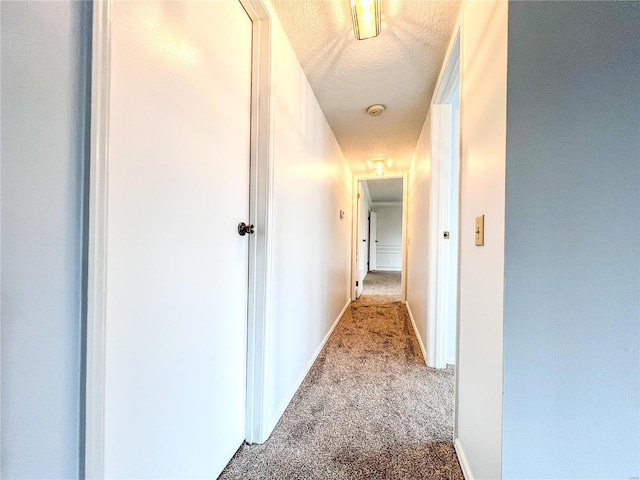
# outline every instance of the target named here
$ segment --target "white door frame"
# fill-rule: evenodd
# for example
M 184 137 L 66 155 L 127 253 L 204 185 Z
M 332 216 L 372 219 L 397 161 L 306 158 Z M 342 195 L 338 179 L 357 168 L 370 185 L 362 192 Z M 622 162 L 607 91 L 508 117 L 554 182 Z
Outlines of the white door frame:
M 402 261 L 401 284 L 401 299 L 403 303 L 406 302 L 406 282 L 407 260 L 407 217 L 408 191 L 408 172 L 389 172 L 380 177 L 374 173 L 362 173 L 353 175 L 352 198 L 352 242 L 351 265 L 351 285 L 350 289 L 352 302 L 356 300 L 356 288 L 355 284 L 358 277 L 357 250 L 359 213 L 357 197 L 358 193 L 358 183 L 365 180 L 380 180 L 398 178 L 403 179 L 402 223 Z
M 460 66 L 461 56 L 461 23 L 459 14 L 431 102 L 432 122 L 431 126 L 432 144 L 432 176 L 430 197 L 429 240 L 429 279 L 433 286 L 428 293 L 428 329 L 427 338 L 428 366 L 436 368 L 446 368 L 446 317 L 442 315 L 444 309 L 438 307 L 438 298 L 450 272 L 445 275 L 438 271 L 438 265 L 444 265 L 448 257 L 447 252 L 437 246 L 441 245 L 442 229 L 442 216 L 448 213 L 448 202 L 443 206 L 441 199 L 449 193 L 449 168 L 451 164 L 451 103 L 454 95 L 458 89 L 462 89 Z M 456 305 L 456 380 L 455 394 L 454 437 L 457 439 L 458 417 L 459 341 L 459 281 L 460 263 L 459 261 L 456 276 L 456 287 L 458 294 Z M 461 188 L 458 190 L 458 220 L 457 231 L 460 232 L 460 204 Z M 450 245 L 449 249 L 456 248 L 460 257 L 460 235 L 456 246 Z M 460 155 L 458 155 L 458 185 L 460 185 Z M 461 119 L 464 105 L 460 104 Z
M 432 149 L 430 202 L 429 221 L 429 282 L 433 287 L 428 291 L 427 365 L 433 368 L 446 368 L 446 318 L 443 314 L 445 309 L 438 305 L 446 275 L 438 271 L 438 265 L 444 265 L 448 257 L 446 250 L 441 247 L 443 231 L 448 205 L 442 198 L 449 193 L 449 167 L 451 160 L 451 100 L 459 80 L 460 44 L 460 26 L 457 22 L 434 93 L 431 104 L 431 127 Z
M 109 166 L 109 119 L 111 48 L 111 0 L 94 0 L 93 7 L 91 84 L 92 98 L 91 121 L 88 237 L 88 258 L 85 383 L 84 400 L 84 456 L 82 460 L 85 479 L 104 479 L 105 402 L 105 335 L 106 303 L 108 174 Z M 249 238 L 249 254 L 246 423 L 246 440 L 251 443 L 260 443 L 266 440 L 266 374 L 269 286 L 269 273 L 271 266 L 269 235 L 271 223 L 272 187 L 271 116 L 270 112 L 271 92 L 270 66 L 271 40 L 269 13 L 262 0 L 239 0 L 253 24 L 251 127 L 250 222 L 255 225 L 256 234 Z
M 271 77 L 271 25 L 270 14 L 262 0 L 239 0 L 253 22 L 251 153 L 250 206 L 250 222 L 256 226 L 256 234 L 252 237 L 249 247 L 249 267 L 247 369 L 246 415 L 246 442 L 251 443 L 263 443 L 267 438 L 269 431 L 267 420 L 268 333 L 270 324 L 269 314 L 271 257 L 270 240 L 272 209 L 273 176 L 271 142 L 273 133 L 272 129 L 270 104 L 272 100 Z
M 357 197 L 358 227 L 355 233 L 358 238 L 356 245 L 356 266 L 357 270 L 356 287 L 356 298 L 363 294 L 364 279 L 368 273 L 368 245 L 364 248 L 361 242 L 369 242 L 368 233 L 368 220 L 362 216 L 368 217 L 371 207 L 371 200 L 369 191 L 366 182 L 360 182 L 358 185 Z
M 108 163 L 109 126 L 111 19 L 111 3 L 107 0 L 96 0 L 93 5 L 91 78 L 91 119 L 89 200 L 87 306 L 86 331 L 86 356 L 84 450 L 84 473 L 86 479 L 104 479 L 105 397 L 105 343 L 107 247 Z

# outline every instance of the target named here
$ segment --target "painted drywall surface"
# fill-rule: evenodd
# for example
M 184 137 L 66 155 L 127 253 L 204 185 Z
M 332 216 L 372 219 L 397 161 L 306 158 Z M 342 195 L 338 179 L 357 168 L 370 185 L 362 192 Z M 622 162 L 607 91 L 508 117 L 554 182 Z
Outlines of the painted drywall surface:
M 377 234 L 377 269 L 381 270 L 400 271 L 402 266 L 402 205 L 395 206 L 375 206 L 374 209 L 378 215 Z
M 509 51 L 505 262 L 503 478 L 631 478 L 640 476 L 639 258 L 640 142 L 640 5 L 636 2 L 512 2 L 509 14 Z
M 469 475 L 477 479 L 493 479 L 501 476 L 502 372 L 502 330 L 503 308 L 506 103 L 507 41 L 508 5 L 505 1 L 487 2 L 468 1 L 463 4 L 461 28 L 461 169 L 459 314 L 458 413 L 458 443 L 466 456 L 470 470 Z M 475 216 L 485 215 L 485 246 L 474 246 Z
M 407 271 L 405 272 L 407 289 L 407 304 L 415 321 L 418 335 L 423 345 L 427 346 L 427 336 L 428 294 L 431 283 L 429 276 L 429 252 L 428 248 L 429 240 L 429 222 L 431 179 L 431 109 L 427 115 L 414 155 L 408 177 L 407 228 L 408 243 L 407 252 Z
M 271 300 L 268 369 L 268 425 L 274 426 L 302 379 L 325 337 L 349 299 L 351 237 L 351 213 L 352 175 L 283 30 L 268 3 L 272 19 L 272 62 L 273 182 Z M 345 211 L 345 219 L 340 219 L 339 210 Z
M 89 5 L 77 2 L 3 2 L 1 6 L 1 80 L 2 190 L 1 205 L 2 253 L 1 260 L 2 322 L 1 477 L 5 479 L 44 478 L 78 478 L 80 396 L 82 253 L 82 198 L 85 120 L 86 42 L 90 19 Z

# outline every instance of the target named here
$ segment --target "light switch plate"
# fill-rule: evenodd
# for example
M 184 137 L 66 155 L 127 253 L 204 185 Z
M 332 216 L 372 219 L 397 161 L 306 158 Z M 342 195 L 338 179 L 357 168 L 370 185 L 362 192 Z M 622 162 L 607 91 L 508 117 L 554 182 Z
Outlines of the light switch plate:
M 484 246 L 484 215 L 476 217 L 475 228 L 475 246 Z

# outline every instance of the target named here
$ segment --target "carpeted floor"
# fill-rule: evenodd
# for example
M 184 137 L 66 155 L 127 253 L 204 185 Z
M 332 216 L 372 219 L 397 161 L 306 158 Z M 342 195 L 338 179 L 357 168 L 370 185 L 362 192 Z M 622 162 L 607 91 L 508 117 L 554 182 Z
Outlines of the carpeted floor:
M 401 272 L 370 271 L 366 276 L 363 283 L 363 296 L 367 297 L 372 296 L 380 296 L 389 297 L 385 300 L 389 300 L 401 301 Z
M 298 479 L 302 480 L 339 479 L 464 479 L 452 444 L 453 430 L 454 369 L 434 370 L 425 366 L 404 305 L 400 301 L 400 273 L 372 272 L 366 277 L 363 295 L 350 306 L 327 343 L 269 439 L 264 445 L 242 445 L 219 479 Z

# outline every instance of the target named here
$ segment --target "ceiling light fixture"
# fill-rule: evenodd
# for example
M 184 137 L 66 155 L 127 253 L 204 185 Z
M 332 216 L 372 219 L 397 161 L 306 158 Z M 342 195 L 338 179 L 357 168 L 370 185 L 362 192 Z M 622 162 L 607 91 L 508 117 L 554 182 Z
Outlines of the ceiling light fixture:
M 372 38 L 379 35 L 381 26 L 380 11 L 380 0 L 350 0 L 351 4 L 354 33 L 355 39 L 362 40 Z
M 375 117 L 379 116 L 383 114 L 385 110 L 384 106 L 380 104 L 375 104 L 367 108 L 367 112 L 370 116 Z
M 385 169 L 392 168 L 394 162 L 393 158 L 389 157 L 389 158 L 368 159 L 366 162 L 367 167 L 379 176 L 384 175 Z
M 382 158 L 381 158 L 377 160 L 367 160 L 367 167 L 369 167 L 374 173 L 380 177 L 384 175 L 384 171 L 385 163 L 389 163 Z

